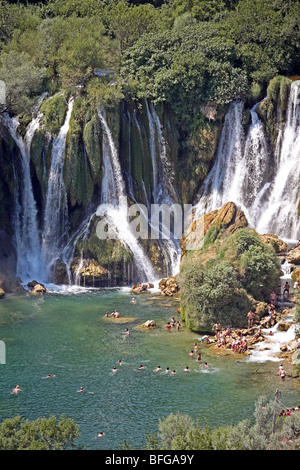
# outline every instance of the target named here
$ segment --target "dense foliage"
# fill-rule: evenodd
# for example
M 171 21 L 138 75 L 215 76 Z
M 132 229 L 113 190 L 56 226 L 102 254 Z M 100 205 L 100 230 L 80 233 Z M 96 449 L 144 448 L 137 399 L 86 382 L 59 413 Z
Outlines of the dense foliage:
M 179 450 L 221 450 L 295 450 L 300 448 L 300 418 L 299 411 L 294 412 L 289 416 L 278 417 L 282 405 L 274 401 L 268 401 L 266 397 L 260 397 L 255 405 L 254 419 L 250 417 L 234 425 L 224 426 L 215 429 L 211 429 L 207 424 L 200 425 L 199 422 L 195 423 L 190 416 L 180 413 L 172 414 L 161 420 L 158 425 L 158 437 L 152 435 L 148 440 L 146 449 Z
M 280 271 L 280 266 L 274 250 L 262 242 L 254 231 L 250 229 L 240 229 L 221 243 L 216 242 L 211 259 L 204 263 L 200 254 L 186 257 L 181 266 L 179 281 L 181 292 L 182 314 L 189 327 L 197 331 L 210 331 L 215 322 L 219 321 L 224 326 L 244 327 L 247 325 L 246 316 L 249 309 L 253 307 L 253 299 L 261 301 L 268 301 L 270 292 L 277 287 Z M 203 248 L 206 257 L 208 248 L 206 243 Z M 211 237 L 211 233 L 207 233 L 207 238 Z
M 121 82 L 124 92 L 136 97 L 149 97 L 155 101 L 168 101 L 180 117 L 187 121 L 188 127 L 198 115 L 198 105 L 207 101 L 223 104 L 239 97 L 248 98 L 255 89 L 256 95 L 265 90 L 270 79 L 279 74 L 285 75 L 298 74 L 300 34 L 299 27 L 299 1 L 267 0 L 158 0 L 153 2 L 120 0 L 49 0 L 32 4 L 24 4 L 0 0 L 0 79 L 5 80 L 7 91 L 7 108 L 13 112 L 23 112 L 32 105 L 32 99 L 44 89 L 52 93 L 64 88 L 76 88 L 77 93 L 90 93 L 93 98 L 105 93 L 102 78 L 95 80 L 94 73 L 95 68 L 113 69 L 117 74 L 114 82 Z
M 74 441 L 79 437 L 79 426 L 75 424 L 72 419 L 68 419 L 62 415 L 58 421 L 54 415 L 47 418 L 39 418 L 33 421 L 26 420 L 17 415 L 16 417 L 4 419 L 0 424 L 0 450 L 58 450 L 69 449 L 74 445 Z

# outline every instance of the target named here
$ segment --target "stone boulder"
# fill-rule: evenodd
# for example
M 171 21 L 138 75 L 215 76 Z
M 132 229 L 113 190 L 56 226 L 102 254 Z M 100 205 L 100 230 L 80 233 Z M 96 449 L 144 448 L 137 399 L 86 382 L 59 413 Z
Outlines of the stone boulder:
M 34 281 L 28 283 L 27 286 L 31 288 L 30 291 L 30 292 L 34 294 L 39 293 L 45 293 L 47 292 L 46 288 L 43 284 L 39 283 L 38 282 L 34 280 Z
M 296 282 L 296 281 L 300 283 L 300 267 L 295 268 L 292 272 L 291 275 L 293 281 Z
M 25 291 L 24 287 L 22 286 L 21 281 L 19 278 L 7 278 L 3 279 L 0 279 L 0 288 L 6 293 L 24 293 Z
M 177 282 L 176 275 L 175 277 L 165 278 L 167 279 L 162 279 L 159 283 L 159 287 L 161 291 L 162 294 L 165 295 L 170 296 L 170 297 L 175 295 L 179 293 L 179 287 Z
M 300 243 L 299 245 L 293 248 L 290 252 L 287 257 L 288 262 L 295 265 L 300 265 Z
M 282 321 L 278 322 L 278 330 L 281 331 L 285 332 L 288 331 L 289 327 L 290 329 L 290 325 Z
M 80 285 L 90 286 L 94 287 L 105 285 L 107 282 L 108 270 L 99 264 L 98 260 L 92 259 L 86 259 L 82 260 L 79 258 L 74 258 L 71 268 L 74 278 L 79 276 L 80 280 Z
M 214 210 L 200 218 L 192 221 L 188 228 L 181 239 L 180 243 L 183 257 L 188 249 L 200 249 L 202 245 L 204 237 L 208 231 L 210 229 L 214 227 L 221 228 L 224 237 L 229 236 L 239 229 L 248 227 L 248 222 L 243 212 L 232 202 L 227 202 L 218 210 Z
M 286 243 L 277 236 L 273 234 L 262 234 L 264 235 L 259 234 L 259 236 L 262 242 L 273 247 L 276 253 L 280 254 L 285 253 L 289 250 L 289 247 L 287 243 Z
M 143 328 L 156 328 L 156 324 L 154 320 L 148 320 L 140 326 Z

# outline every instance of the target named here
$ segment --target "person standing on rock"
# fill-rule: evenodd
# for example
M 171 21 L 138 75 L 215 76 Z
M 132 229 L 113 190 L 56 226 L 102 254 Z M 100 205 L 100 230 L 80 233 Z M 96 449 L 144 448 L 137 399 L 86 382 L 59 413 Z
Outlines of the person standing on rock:
M 253 327 L 253 323 L 254 319 L 256 316 L 252 311 L 253 310 L 250 310 L 247 315 L 248 319 L 248 329 L 252 328 Z
M 286 282 L 284 288 L 283 293 L 284 298 L 286 293 L 286 297 L 288 300 L 289 296 L 290 286 L 288 282 Z
M 214 324 L 212 328 L 216 330 L 216 335 L 217 339 L 219 339 L 222 329 L 221 325 L 218 321 L 216 324 Z

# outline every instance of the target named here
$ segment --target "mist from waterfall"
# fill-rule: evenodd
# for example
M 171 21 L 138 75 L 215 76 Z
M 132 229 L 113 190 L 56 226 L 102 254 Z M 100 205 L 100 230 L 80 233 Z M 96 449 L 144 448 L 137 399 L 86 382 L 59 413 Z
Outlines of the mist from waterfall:
M 251 123 L 246 136 L 243 130 L 244 107 L 241 101 L 231 103 L 225 118 L 214 163 L 204 183 L 196 205 L 196 218 L 215 209 L 219 209 L 222 205 L 229 201 L 233 202 L 243 210 L 250 225 L 260 233 L 273 233 L 282 238 L 289 239 L 299 239 L 299 233 L 298 207 L 299 197 L 300 165 L 300 132 L 299 81 L 292 82 L 284 127 L 280 129 L 280 122 L 278 122 L 278 136 L 276 144 L 275 155 L 271 152 L 267 142 L 263 124 L 259 118 L 256 109 L 259 103 L 251 109 Z

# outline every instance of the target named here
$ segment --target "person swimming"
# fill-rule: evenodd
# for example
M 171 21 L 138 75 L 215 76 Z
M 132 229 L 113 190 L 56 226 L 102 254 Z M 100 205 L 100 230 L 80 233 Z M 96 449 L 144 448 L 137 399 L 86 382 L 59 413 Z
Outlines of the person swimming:
M 12 391 L 12 392 L 10 393 L 17 394 L 21 391 L 23 391 L 22 388 L 21 390 L 19 385 L 17 385 Z
M 184 370 L 186 372 L 190 372 L 190 370 L 188 366 L 186 366 Z
M 102 431 L 100 432 L 99 432 L 97 436 L 96 437 L 96 438 L 100 438 L 104 436 L 106 434 Z
M 145 368 L 142 363 L 138 368 L 138 370 L 144 370 Z
M 117 372 L 117 369 L 114 365 L 113 369 L 110 370 L 113 372 Z
M 42 379 L 47 379 L 51 377 L 57 377 L 55 375 L 51 375 L 50 372 L 46 377 L 42 377 Z
M 176 374 L 176 370 L 173 370 L 171 373 L 171 375 L 175 375 Z
M 160 365 L 158 365 L 156 369 L 152 370 L 155 372 L 162 371 L 162 369 Z

